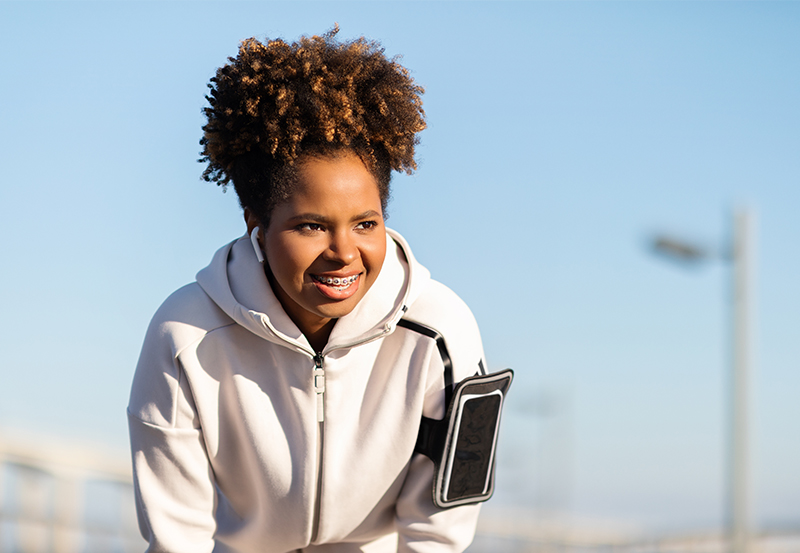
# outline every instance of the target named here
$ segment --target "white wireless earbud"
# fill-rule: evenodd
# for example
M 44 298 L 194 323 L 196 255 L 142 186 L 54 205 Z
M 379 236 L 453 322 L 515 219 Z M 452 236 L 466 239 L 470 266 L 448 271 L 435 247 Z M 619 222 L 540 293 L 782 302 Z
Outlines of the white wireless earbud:
M 253 246 L 255 253 L 259 263 L 263 263 L 265 259 L 264 258 L 263 253 L 260 246 L 258 242 L 258 235 L 259 227 L 255 227 L 252 231 L 250 235 L 251 242 Z

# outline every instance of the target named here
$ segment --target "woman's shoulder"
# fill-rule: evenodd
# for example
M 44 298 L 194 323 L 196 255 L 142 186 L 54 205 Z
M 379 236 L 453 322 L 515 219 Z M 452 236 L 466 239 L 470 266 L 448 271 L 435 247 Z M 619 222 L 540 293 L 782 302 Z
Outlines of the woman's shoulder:
M 404 319 L 418 323 L 433 330 L 442 337 L 454 361 L 461 360 L 456 365 L 469 369 L 468 373 L 459 376 L 470 376 L 481 362 L 485 365 L 481 338 L 477 322 L 473 314 L 465 302 L 447 286 L 435 280 L 431 279 L 405 314 Z
M 173 349 L 180 349 L 182 345 L 218 328 L 234 324 L 233 320 L 220 309 L 211 299 L 197 282 L 193 282 L 182 287 L 171 294 L 161 305 L 153 316 L 148 333 L 151 337 L 155 333 L 157 337 L 164 338 L 173 343 Z
M 432 323 L 436 322 L 446 326 L 454 325 L 471 324 L 477 326 L 473 315 L 466 303 L 453 291 L 441 282 L 430 279 L 412 305 L 409 310 L 409 316 L 414 315 L 421 317 Z
M 235 323 L 216 306 L 196 282 L 182 287 L 171 294 L 160 306 L 153 317 L 147 330 L 132 384 L 129 406 L 130 414 L 147 423 L 167 427 L 175 426 L 177 413 L 182 412 L 177 408 L 181 395 L 179 388 L 184 379 L 180 375 L 180 364 L 175 362 L 176 358 L 191 345 L 201 340 L 211 331 Z

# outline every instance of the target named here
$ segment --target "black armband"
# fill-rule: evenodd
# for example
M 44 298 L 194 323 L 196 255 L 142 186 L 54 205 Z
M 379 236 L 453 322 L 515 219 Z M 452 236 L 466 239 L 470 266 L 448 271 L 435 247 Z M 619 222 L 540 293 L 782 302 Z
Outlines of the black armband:
M 508 369 L 487 375 L 478 375 L 464 379 L 456 387 L 445 418 L 440 421 L 423 417 L 415 451 L 425 454 L 433 460 L 435 466 L 433 484 L 433 501 L 436 506 L 442 508 L 485 501 L 490 498 L 494 490 L 495 453 L 503 403 L 513 377 L 513 370 Z
M 435 339 L 445 367 L 445 395 L 447 408 L 445 416 L 441 421 L 422 416 L 415 451 L 424 454 L 434 462 L 433 501 L 437 507 L 444 508 L 485 501 L 492 496 L 494 489 L 494 473 L 496 448 L 503 403 L 513 378 L 513 371 L 509 369 L 490 374 L 479 374 L 464 379 L 453 388 L 452 364 L 442 336 L 431 328 L 402 319 L 398 324 Z M 485 372 L 480 362 L 479 373 Z

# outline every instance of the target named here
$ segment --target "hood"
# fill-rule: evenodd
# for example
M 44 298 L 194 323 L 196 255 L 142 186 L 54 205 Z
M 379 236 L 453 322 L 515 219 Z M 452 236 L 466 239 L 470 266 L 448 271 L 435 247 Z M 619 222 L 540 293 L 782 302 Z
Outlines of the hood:
M 262 264 L 258 262 L 249 237 L 244 236 L 218 249 L 213 257 L 211 263 L 197 274 L 196 281 L 216 305 L 237 323 L 251 332 L 267 340 L 305 351 L 311 356 L 315 353 L 305 337 L 285 312 L 265 276 Z M 395 231 L 387 229 L 387 243 L 386 256 L 380 273 L 373 285 L 351 313 L 337 320 L 323 353 L 369 341 L 392 332 L 398 320 L 419 295 L 430 279 L 430 272 L 415 260 L 406 241 Z

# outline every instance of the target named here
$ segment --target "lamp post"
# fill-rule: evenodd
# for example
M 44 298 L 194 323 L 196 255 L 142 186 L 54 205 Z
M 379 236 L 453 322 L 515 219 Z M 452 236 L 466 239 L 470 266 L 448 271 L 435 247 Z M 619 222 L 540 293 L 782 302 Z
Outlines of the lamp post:
M 755 216 L 751 210 L 743 209 L 733 213 L 732 228 L 732 239 L 723 258 L 731 262 L 731 369 L 728 392 L 729 403 L 726 493 L 727 527 L 731 553 L 750 553 L 750 528 L 749 413 L 750 408 L 749 387 L 750 373 L 753 355 L 753 301 L 755 237 Z M 686 263 L 695 263 L 709 260 L 716 256 L 697 245 L 661 235 L 652 242 L 655 251 L 668 257 Z

